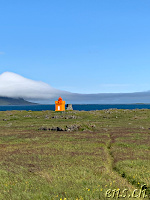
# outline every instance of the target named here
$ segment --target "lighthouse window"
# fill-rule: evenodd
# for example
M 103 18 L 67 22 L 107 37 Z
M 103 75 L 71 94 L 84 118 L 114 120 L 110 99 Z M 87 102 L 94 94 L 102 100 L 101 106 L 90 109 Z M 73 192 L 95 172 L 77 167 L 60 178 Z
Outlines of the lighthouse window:
M 58 106 L 58 110 L 60 110 L 60 106 Z

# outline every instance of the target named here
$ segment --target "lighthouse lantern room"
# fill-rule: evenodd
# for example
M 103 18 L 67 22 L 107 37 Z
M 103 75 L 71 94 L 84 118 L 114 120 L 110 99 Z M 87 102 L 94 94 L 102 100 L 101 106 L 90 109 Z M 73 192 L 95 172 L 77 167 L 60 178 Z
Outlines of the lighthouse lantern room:
M 60 96 L 58 99 L 58 101 L 55 101 L 55 111 L 65 111 L 65 100 L 64 102 Z

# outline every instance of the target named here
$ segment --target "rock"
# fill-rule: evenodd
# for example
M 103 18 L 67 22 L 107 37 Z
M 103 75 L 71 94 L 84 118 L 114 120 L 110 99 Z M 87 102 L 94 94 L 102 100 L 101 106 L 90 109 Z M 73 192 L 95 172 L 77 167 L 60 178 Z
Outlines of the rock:
M 69 115 L 69 119 L 76 119 L 78 118 L 74 115 L 70 116 Z
M 64 129 L 60 127 L 53 127 L 49 130 L 54 131 L 64 131 Z
M 33 116 L 29 115 L 26 115 L 23 117 L 29 117 L 29 118 Z
M 57 119 L 59 119 L 61 117 L 57 115 L 53 116 L 52 117 L 52 118 Z
M 57 131 L 57 127 L 53 127 L 49 130 L 53 131 Z
M 66 116 L 65 119 L 76 119 L 78 118 L 74 115 L 70 115 L 72 116 Z
M 49 116 L 47 115 L 45 115 L 45 119 L 49 119 Z
M 78 117 L 74 115 L 66 116 L 68 115 L 54 115 L 56 116 L 52 116 L 52 118 L 57 119 L 77 119 Z
M 66 131 L 75 131 L 79 130 L 80 126 L 76 124 L 73 125 L 67 126 L 66 127 Z
M 72 104 L 67 104 L 66 109 L 67 110 L 73 110 Z
M 57 131 L 63 131 L 63 129 L 59 127 L 57 127 Z
M 41 127 L 37 130 L 46 131 L 67 131 L 71 132 L 79 130 L 80 126 L 81 125 L 74 124 L 72 125 L 64 127 L 66 128 L 59 127 L 55 127 L 49 128 L 45 127 Z
M 48 130 L 47 127 L 41 127 L 37 130 L 44 130 L 44 131 Z

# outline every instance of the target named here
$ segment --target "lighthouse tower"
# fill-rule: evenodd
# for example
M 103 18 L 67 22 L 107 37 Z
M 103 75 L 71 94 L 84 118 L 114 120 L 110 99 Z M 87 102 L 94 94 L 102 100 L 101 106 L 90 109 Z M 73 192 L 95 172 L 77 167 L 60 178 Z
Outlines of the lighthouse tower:
M 64 102 L 60 96 L 58 99 L 58 101 L 55 101 L 55 111 L 65 111 L 65 100 Z

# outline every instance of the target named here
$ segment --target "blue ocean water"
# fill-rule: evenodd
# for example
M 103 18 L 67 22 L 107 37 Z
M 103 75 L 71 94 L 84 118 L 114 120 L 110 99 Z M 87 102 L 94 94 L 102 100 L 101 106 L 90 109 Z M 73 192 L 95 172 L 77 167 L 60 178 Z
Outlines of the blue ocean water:
M 82 110 L 87 111 L 96 110 L 113 109 L 145 109 L 150 109 L 150 104 L 73 104 L 73 109 L 81 111 Z M 30 111 L 28 110 L 34 111 L 51 110 L 55 111 L 55 105 L 34 105 L 18 106 L 14 105 L 16 106 L 0 106 L 0 111 L 15 110 L 25 110 Z

